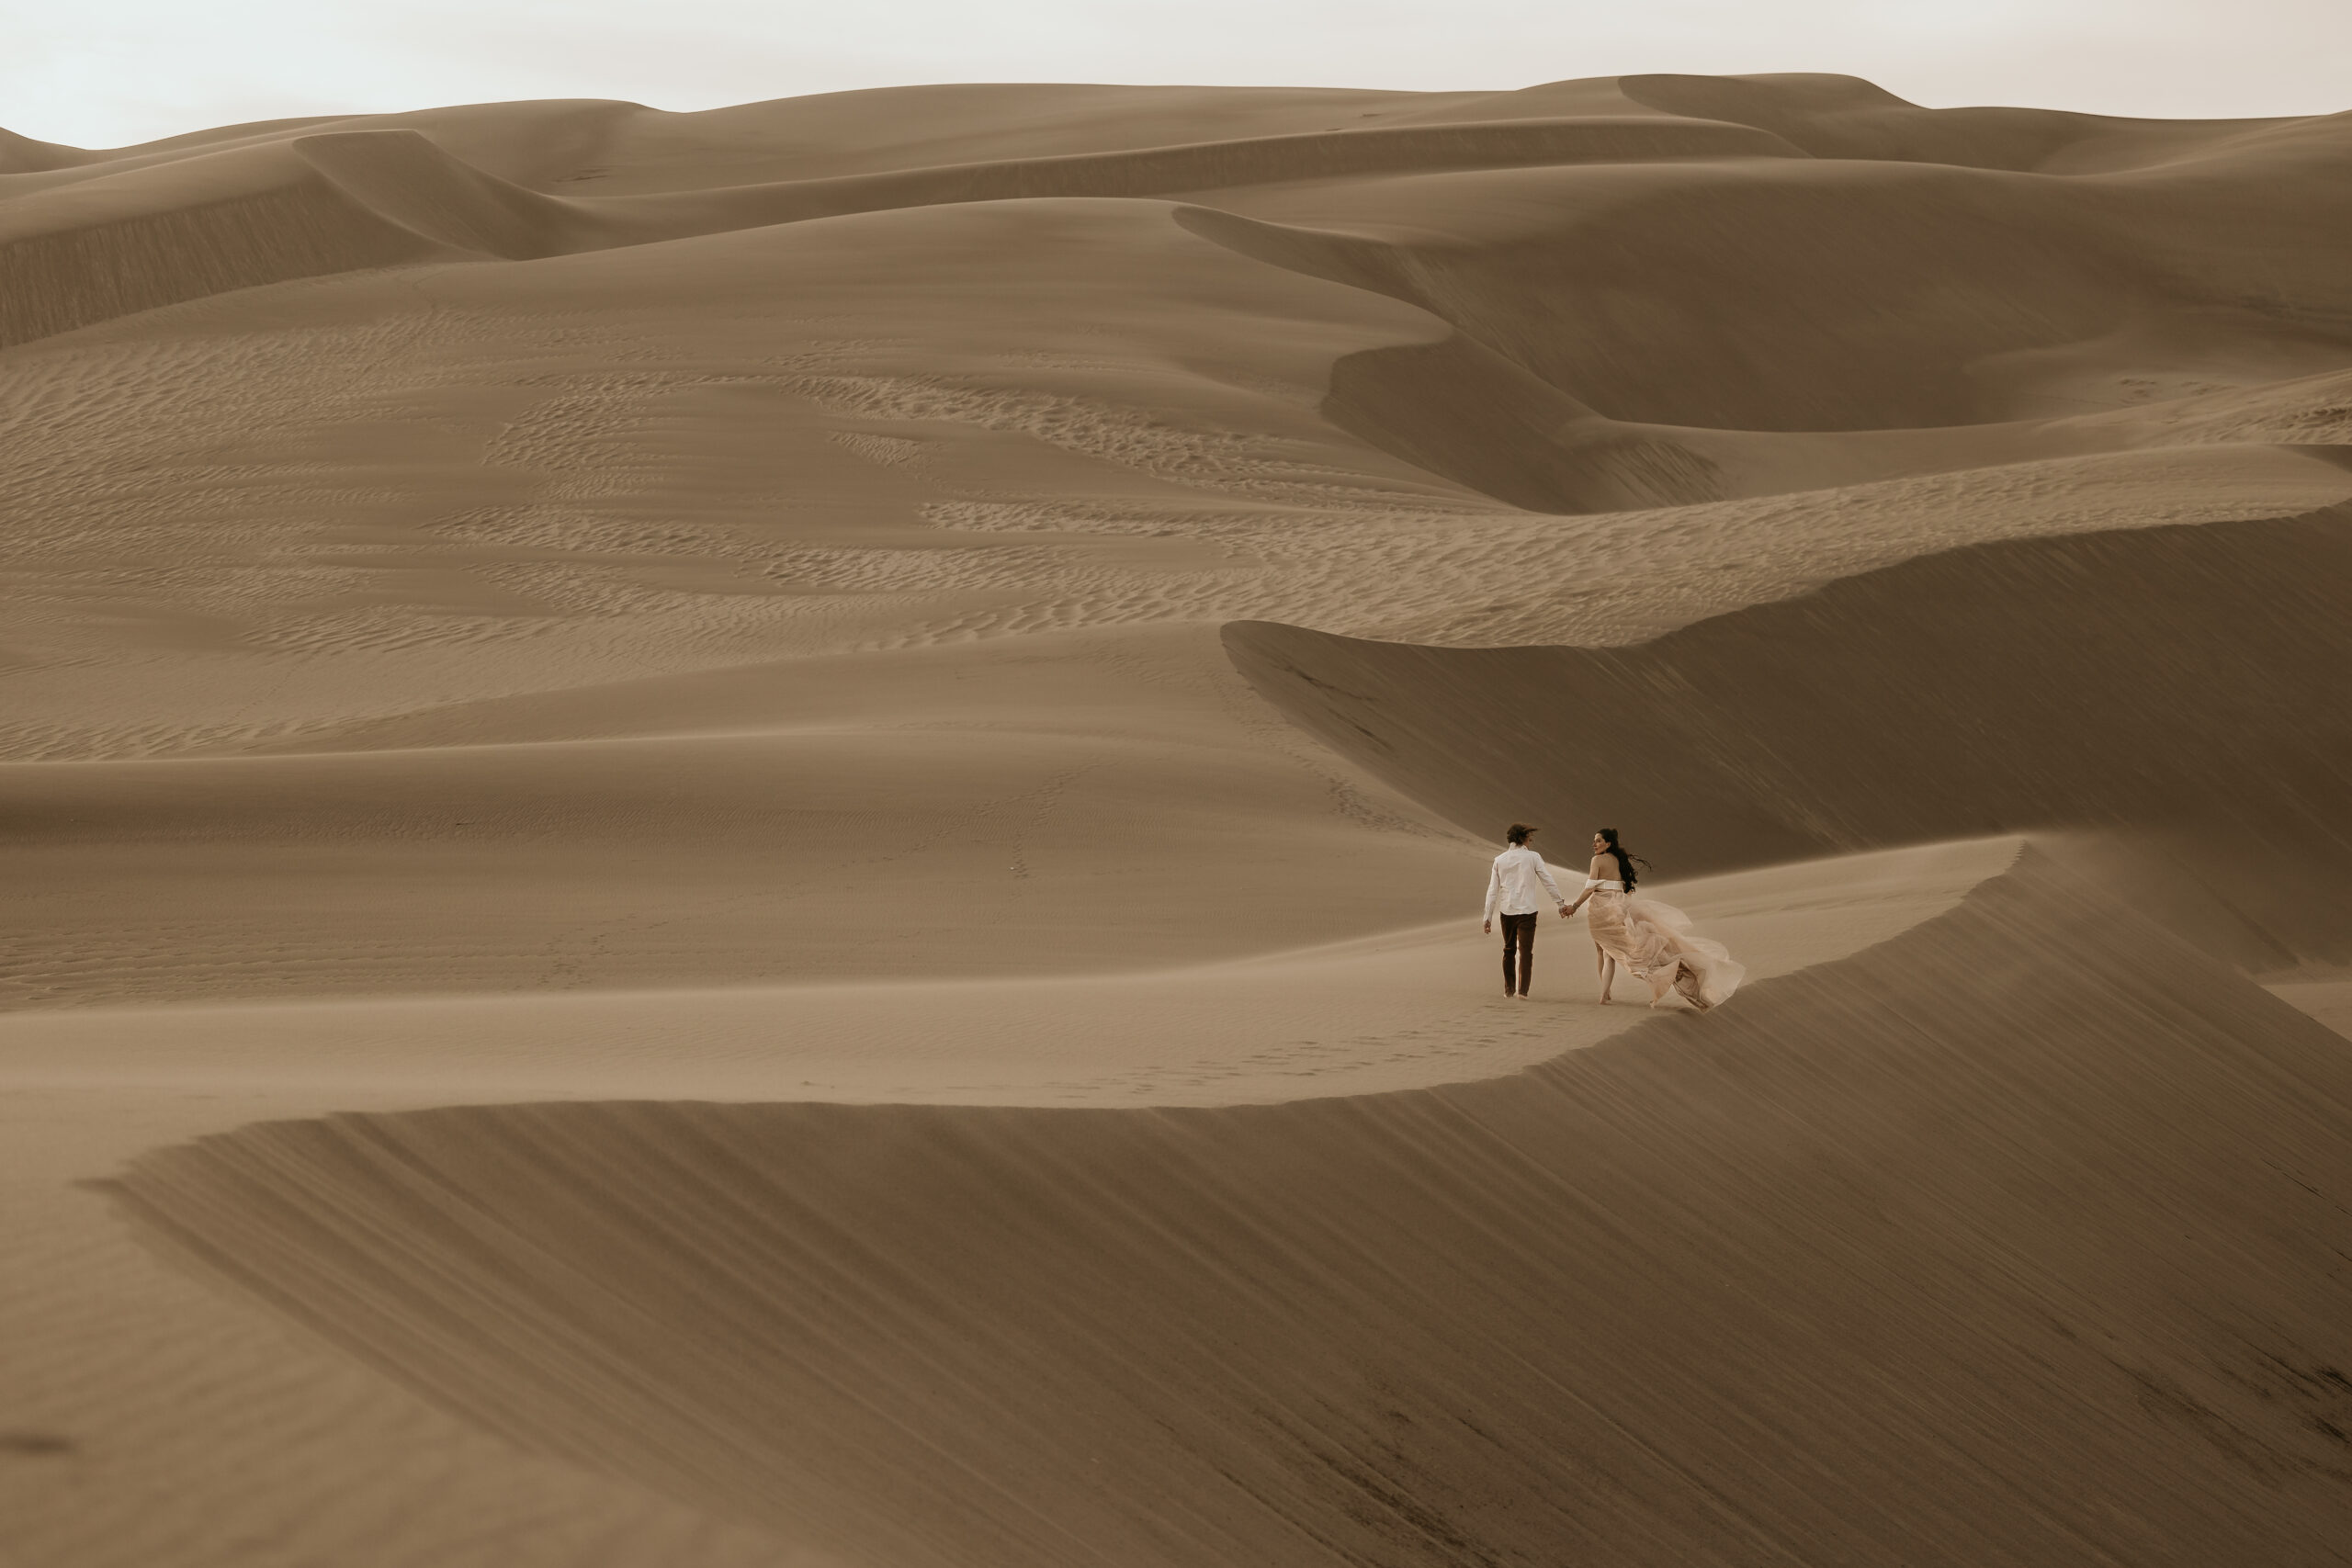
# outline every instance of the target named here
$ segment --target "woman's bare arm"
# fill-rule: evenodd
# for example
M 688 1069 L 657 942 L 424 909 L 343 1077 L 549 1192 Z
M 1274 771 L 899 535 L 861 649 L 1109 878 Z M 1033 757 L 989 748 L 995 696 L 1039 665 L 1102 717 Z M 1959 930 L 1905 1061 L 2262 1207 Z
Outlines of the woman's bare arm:
M 1600 857 L 1596 857 L 1589 863 L 1587 885 L 1573 902 L 1562 910 L 1562 919 L 1570 918 L 1589 897 L 1594 890 L 1590 883 L 1600 877 L 1600 869 L 1602 863 Z

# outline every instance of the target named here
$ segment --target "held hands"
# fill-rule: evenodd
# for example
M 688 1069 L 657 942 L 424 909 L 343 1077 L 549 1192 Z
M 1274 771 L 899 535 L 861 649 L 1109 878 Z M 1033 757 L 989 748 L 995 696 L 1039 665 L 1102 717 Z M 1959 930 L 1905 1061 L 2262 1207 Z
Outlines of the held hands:
M 1573 907 L 1564 904 L 1558 907 L 1559 917 L 1565 919 L 1573 914 Z M 1482 933 L 1491 934 L 1493 930 L 1492 919 L 1482 920 Z

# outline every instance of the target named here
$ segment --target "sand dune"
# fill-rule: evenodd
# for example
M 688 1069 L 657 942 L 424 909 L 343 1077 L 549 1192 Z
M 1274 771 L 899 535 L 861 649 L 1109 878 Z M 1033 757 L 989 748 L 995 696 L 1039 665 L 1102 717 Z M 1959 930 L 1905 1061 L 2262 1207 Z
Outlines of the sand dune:
M 1823 74 L 1734 77 L 1649 74 L 1621 79 L 1620 91 L 1628 98 L 1667 114 L 1728 120 L 1769 130 L 1817 158 L 1844 160 L 1889 160 L 2027 172 L 2082 173 L 2145 166 L 2195 155 L 2249 130 L 2247 121 L 2157 122 L 2056 111 L 1989 108 L 1924 109 L 1857 78 Z
M 67 1007 L 24 1009 L 0 1021 L 12 1084 L 45 1092 L 230 1083 L 299 1104 L 359 1098 L 371 1104 L 537 1098 L 559 1081 L 565 1097 L 765 1099 L 784 1088 L 825 1100 L 1037 1105 L 1235 1104 L 1410 1088 L 1512 1072 L 1634 1027 L 1642 1010 L 1587 1004 L 1589 950 L 1565 930 L 1544 944 L 1545 994 L 1522 1005 L 1488 1001 L 1487 947 L 1472 922 L 1458 919 L 1291 947 L 1265 935 L 1250 955 L 1187 964 L 1137 953 L 1072 974 L 916 972 L 909 953 L 893 953 L 899 973 L 859 977 L 850 963 L 818 976 L 759 983 L 752 960 L 738 953 L 727 984 L 588 990 L 516 984 L 464 994 L 462 970 L 438 976 L 448 990 L 301 1000 Z M 1915 847 L 1672 884 L 1670 895 L 1733 942 L 1758 980 L 1841 960 L 1946 912 L 2017 858 L 2018 840 L 1999 839 Z
M 237 1284 L 492 1430 L 836 1551 L 903 1562 L 1462 1562 L 1571 1552 L 1619 1562 L 1806 1560 L 1832 1539 L 1849 1562 L 2328 1561 L 2345 1527 L 2340 1212 L 2324 1194 L 2352 1178 L 2352 1081 L 2340 1041 L 2039 862 L 1906 937 L 1766 987 L 1719 1029 L 1665 1020 L 1520 1077 L 1415 1094 L 1184 1113 L 634 1104 L 458 1111 L 261 1125 L 141 1161 L 120 1187 L 131 1213 Z
M 1220 186 L 1415 170 L 1706 156 L 1774 155 L 1788 150 L 1770 137 L 1741 128 L 1675 120 L 1583 120 L 1384 128 L 1141 150 L 1015 159 L 686 193 L 566 199 L 546 197 L 495 179 L 446 154 L 421 131 L 346 131 L 298 138 L 292 149 L 372 211 L 452 246 L 514 259 L 896 208 L 1044 197 L 1136 197 Z
M 1521 809 L 1560 818 L 1598 813 L 1685 872 L 1972 831 L 2079 827 L 2132 835 L 2182 874 L 2177 916 L 2256 968 L 2352 958 L 2342 809 L 2352 746 L 2342 694 L 2352 687 L 2352 648 L 2340 608 L 2352 594 L 2352 519 L 2334 509 L 2307 518 L 1984 545 L 1840 581 L 1813 594 L 1708 621 L 1637 648 L 1449 649 L 1343 639 L 1264 623 L 1227 627 L 1226 643 L 1260 690 L 1339 750 L 1464 824 Z
M 1312 269 L 1421 302 L 1563 388 L 1636 421 L 1772 430 L 1935 424 L 1970 417 L 1963 372 L 1968 360 L 2100 335 L 2140 310 L 2266 301 L 2279 336 L 2340 334 L 2345 308 L 2335 272 L 2311 257 L 2342 236 L 2342 128 L 2311 120 L 2269 127 L 2164 128 L 2165 157 L 2149 168 L 2080 157 L 2064 180 L 2020 176 L 2077 144 L 2130 140 L 2127 128 L 2036 111 L 1923 111 L 1849 78 L 1652 78 L 1621 83 L 1616 115 L 1589 96 L 1563 118 L 1475 118 L 1485 99 L 1416 115 L 1417 123 L 1350 127 L 1116 150 L 1075 151 L 650 193 L 560 198 L 473 165 L 457 150 L 481 139 L 452 115 L 289 126 L 302 135 L 247 138 L 232 150 L 77 158 L 85 178 L 14 201 L 0 258 L 20 302 L 10 342 L 200 293 L 435 254 L 434 245 L 511 259 L 913 205 L 1046 197 L 1130 197 L 1350 181 L 1342 189 L 1279 190 L 1231 198 L 1258 215 L 1305 213 L 1390 236 L 1387 246 L 1339 235 L 1262 242 L 1295 257 L 1322 249 Z M 506 140 L 560 144 L 573 185 L 651 111 L 610 105 L 505 116 Z M 2286 205 L 2207 170 L 2252 159 L 2308 188 L 2311 202 Z M 99 270 L 139 279 L 107 295 L 75 289 L 74 243 L 108 253 Z M 133 259 L 150 230 L 159 255 L 204 254 L 207 270 L 169 281 L 162 261 Z M 1563 289 L 1621 302 L 1610 311 L 1558 316 L 1542 304 Z M 1707 269 L 1684 224 L 1739 236 Z M 421 237 L 405 252 L 349 213 L 345 202 Z M 296 157 L 325 174 L 330 192 L 288 175 Z M 1442 239 L 1473 213 L 1475 248 Z M 1686 264 L 1663 274 L 1646 261 L 1670 249 Z
M 266 283 L 434 258 L 469 256 L 514 260 L 899 207 L 1054 196 L 1136 197 L 1218 186 L 1410 170 L 1794 152 L 1769 132 L 1704 121 L 1583 118 L 1565 121 L 1373 128 L 1126 151 L 1068 153 L 697 191 L 577 198 L 548 196 L 469 164 L 420 129 L 331 129 L 171 158 L 75 159 L 68 168 L 121 162 L 126 167 L 17 195 L 0 226 L 0 259 L 16 307 L 0 324 L 0 346 L 175 301 Z M 19 164 L 61 158 L 19 152 Z
M 1412 921 L 1464 874 L 1453 836 L 1332 796 L 1333 779 L 1295 761 L 1138 735 L 857 728 L 262 759 L 42 766 L 10 771 L 21 874 L 51 890 L 12 931 L 9 1002 L 21 1005 L 392 989 L 562 988 L 675 981 L 1090 969 L 1118 963 L 1181 963 L 1363 932 Z M 1121 877 L 1122 842 L 1136 823 L 1150 823 L 1153 861 L 1174 852 L 1174 867 L 1125 872 L 1139 883 L 1118 923 L 1090 913 L 1094 886 Z M 1283 891 L 1379 843 L 1382 869 L 1329 876 L 1322 908 L 1289 908 Z M 174 886 L 208 888 L 200 919 L 161 893 Z M 964 902 L 982 888 L 993 907 L 984 935 L 973 931 Z M 956 781 L 953 806 L 937 801 L 940 778 Z
M 105 151 L 0 136 L 0 1505 L 14 1551 L 45 1565 L 1164 1563 L 2335 1562 L 2345 1498 L 2346 1023 L 2352 357 L 2343 118 L 2164 123 L 2011 108 L 1921 109 L 1850 77 L 1644 75 L 1463 93 L 978 85 L 840 94 L 689 114 L 582 100 L 264 121 Z M 1597 819 L 1616 822 L 1753 982 L 1705 1020 L 1595 1007 L 1582 931 L 1547 923 L 1532 999 L 1502 1001 L 1472 911 L 1498 829 L 1532 816 L 1565 862 Z
M 40 141 L 0 130 L 0 175 L 37 172 L 70 166 L 87 160 L 91 155 L 74 148 Z
M 2343 233 L 2347 215 L 2331 197 L 2338 164 L 2274 171 L 2283 180 L 2310 180 L 2316 200 L 2287 219 L 2199 167 L 2060 179 L 1907 164 L 1750 160 L 1502 171 L 1235 194 L 1217 202 L 1235 210 L 1207 231 L 1263 257 L 1419 303 L 1572 396 L 1618 419 L 1654 423 L 1780 431 L 1895 428 L 2002 420 L 2012 412 L 1974 371 L 1984 360 L 2103 338 L 2142 319 L 2163 322 L 2198 310 L 2254 305 L 2241 339 L 2285 360 L 2340 344 L 2345 296 L 2302 258 Z M 2180 229 L 2227 238 L 2183 248 L 2172 236 Z M 1563 311 L 1562 298 L 1606 299 L 1607 310 Z M 1665 270 L 1655 264 L 1667 254 L 1697 259 Z M 2157 367 L 2118 364 L 2120 376 Z
M 77 1184 L 164 1144 L 257 1120 L 562 1096 L 1071 1106 L 1228 1105 L 1393 1090 L 1509 1073 L 1639 1024 L 1645 1012 L 1592 1008 L 1550 981 L 1526 1006 L 1486 1000 L 1489 953 L 1467 921 L 1191 969 L 1057 978 L 714 987 L 564 996 L 416 997 L 268 1005 L 42 1010 L 0 1019 L 0 1066 L 12 1158 L 5 1202 L 17 1287 L 9 1296 L 11 1415 L 145 1498 L 138 1517 L 95 1511 L 32 1467 L 0 1467 L 17 1540 L 39 1560 L 130 1563 L 158 1553 L 294 1562 L 796 1561 L 788 1545 L 623 1480 L 518 1450 L 434 1409 L 392 1382 L 355 1373 L 344 1355 L 190 1280 L 133 1240 L 99 1190 Z M 2016 858 L 2013 842 L 1924 848 L 1676 887 L 1674 895 L 1735 942 L 1759 979 L 1842 957 L 1945 912 Z M 1573 978 L 1584 955 L 1554 937 L 1544 961 Z
M 413 262 L 448 253 L 408 230 L 372 220 L 281 148 L 266 147 L 216 153 L 14 197 L 0 206 L 0 263 L 7 278 L 0 344 L 19 343 L 170 303 L 282 280 Z
M 1567 531 L 1338 430 L 1319 411 L 1334 360 L 1402 343 L 1442 341 L 1446 324 L 1402 302 L 1260 264 L 1187 231 L 1157 202 L 978 203 L 860 216 L 522 263 L 397 271 L 194 303 L 13 352 L 0 388 L 18 432 L 6 455 L 27 570 L 10 584 L 11 754 L 95 758 L 261 742 L 446 704 L 792 657 L 1097 625 L 1264 617 L 1429 642 L 1615 640 L 1751 602 L 1929 549 L 2020 533 L 2278 515 L 2344 500 L 2352 476 L 2274 448 L 2272 430 L 2334 407 L 2324 378 L 2304 382 L 2301 409 L 2274 394 L 2252 439 L 2160 444 L 2022 463 L 1870 478 L 1878 491 L 1709 511 L 1663 524 L 1701 553 L 1698 572 L 1653 572 L 1649 535 L 1611 518 Z M 1804 489 L 1810 445 L 1760 488 Z M 1585 595 L 1535 573 L 1567 568 L 1599 579 Z

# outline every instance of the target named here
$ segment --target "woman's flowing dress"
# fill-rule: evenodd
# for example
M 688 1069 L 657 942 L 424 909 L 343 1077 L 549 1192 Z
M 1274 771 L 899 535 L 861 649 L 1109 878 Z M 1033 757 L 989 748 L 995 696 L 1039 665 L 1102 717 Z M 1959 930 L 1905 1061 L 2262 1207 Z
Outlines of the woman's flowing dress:
M 1720 943 L 1690 934 L 1691 919 L 1678 908 L 1648 898 L 1626 896 L 1622 880 L 1589 879 L 1588 921 L 1593 942 L 1635 977 L 1648 983 L 1655 1005 L 1673 991 L 1702 1011 L 1719 1004 L 1732 996 L 1746 973 Z

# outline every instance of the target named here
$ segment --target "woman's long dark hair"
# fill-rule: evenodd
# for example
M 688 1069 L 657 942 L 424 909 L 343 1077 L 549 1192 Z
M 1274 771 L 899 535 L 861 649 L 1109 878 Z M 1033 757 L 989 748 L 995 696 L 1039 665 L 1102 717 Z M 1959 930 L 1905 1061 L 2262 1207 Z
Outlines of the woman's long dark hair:
M 1595 830 L 1606 842 L 1604 852 L 1611 855 L 1616 859 L 1624 892 L 1630 897 L 1638 881 L 1633 867 L 1637 861 L 1646 867 L 1650 863 L 1630 855 L 1620 844 L 1618 830 L 1612 828 L 1601 828 Z

